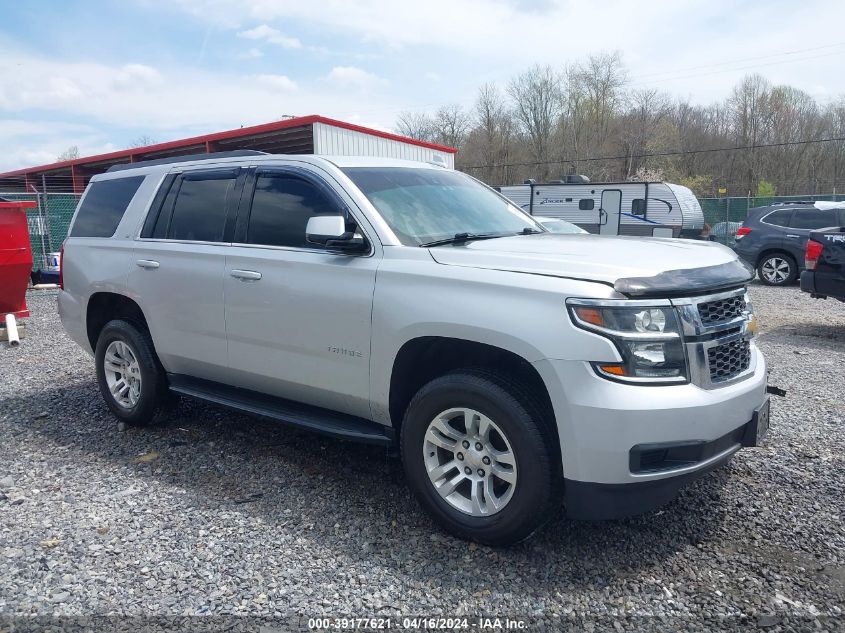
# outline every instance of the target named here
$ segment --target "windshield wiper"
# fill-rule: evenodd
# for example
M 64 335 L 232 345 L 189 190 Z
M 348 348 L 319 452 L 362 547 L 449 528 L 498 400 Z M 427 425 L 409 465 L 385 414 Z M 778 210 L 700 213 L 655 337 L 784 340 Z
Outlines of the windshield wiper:
M 477 234 L 465 232 L 458 233 L 451 237 L 427 242 L 420 244 L 420 247 L 429 247 L 448 244 L 458 244 L 478 240 L 490 239 L 507 236 L 508 234 L 493 233 L 487 234 Z
M 516 235 L 528 235 L 544 233 L 546 231 L 542 231 L 531 227 L 525 227 Z

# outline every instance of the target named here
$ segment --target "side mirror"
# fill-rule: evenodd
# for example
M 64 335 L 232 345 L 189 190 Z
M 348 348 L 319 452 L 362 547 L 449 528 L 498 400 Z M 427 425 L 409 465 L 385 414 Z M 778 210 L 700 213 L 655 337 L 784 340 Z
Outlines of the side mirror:
M 366 243 L 362 237 L 356 235 L 354 231 L 346 231 L 346 220 L 342 215 L 327 216 L 314 216 L 309 218 L 306 228 L 306 241 L 315 244 L 337 251 L 354 253 L 366 251 Z

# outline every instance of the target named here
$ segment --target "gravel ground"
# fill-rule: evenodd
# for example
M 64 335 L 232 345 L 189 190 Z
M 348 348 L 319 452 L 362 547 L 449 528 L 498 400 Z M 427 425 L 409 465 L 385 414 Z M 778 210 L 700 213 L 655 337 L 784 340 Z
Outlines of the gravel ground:
M 759 341 L 771 366 L 771 384 L 788 389 L 788 396 L 773 403 L 772 429 L 767 447 L 741 451 L 728 466 L 686 488 L 678 499 L 660 511 L 629 520 L 598 523 L 569 521 L 561 512 L 529 541 L 504 551 L 475 545 L 442 534 L 409 496 L 397 458 L 381 449 L 325 439 L 202 404 L 183 401 L 164 427 L 120 431 L 98 395 L 90 358 L 65 336 L 55 312 L 55 292 L 31 292 L 27 337 L 17 350 L 0 344 L 0 620 L 21 628 L 20 616 L 158 615 L 167 626 L 188 616 L 217 614 L 261 616 L 484 614 L 577 622 L 587 628 L 727 628 L 748 622 L 773 629 L 845 629 L 845 530 L 842 525 L 845 490 L 845 376 L 845 303 L 813 300 L 795 288 L 772 289 L 756 285 L 750 291 L 763 328 Z

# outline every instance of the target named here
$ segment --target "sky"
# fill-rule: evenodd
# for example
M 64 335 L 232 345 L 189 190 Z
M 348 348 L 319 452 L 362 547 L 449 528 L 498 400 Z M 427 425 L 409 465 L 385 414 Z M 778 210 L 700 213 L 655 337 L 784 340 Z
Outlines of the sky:
M 160 142 L 280 119 L 289 115 L 319 114 L 386 130 L 393 129 L 401 111 L 427 112 L 450 102 L 471 108 L 480 84 L 492 81 L 504 87 L 511 77 L 537 63 L 559 68 L 599 52 L 621 51 L 632 88 L 657 88 L 704 105 L 723 99 L 744 74 L 758 71 L 775 83 L 792 84 L 826 104 L 845 92 L 845 3 L 841 0 L 768 1 L 714 0 L 583 1 L 579 0 L 302 0 L 203 0 L 41 1 L 0 0 L 0 171 L 53 162 L 68 146 L 76 145 L 83 156 L 126 148 L 142 135 Z

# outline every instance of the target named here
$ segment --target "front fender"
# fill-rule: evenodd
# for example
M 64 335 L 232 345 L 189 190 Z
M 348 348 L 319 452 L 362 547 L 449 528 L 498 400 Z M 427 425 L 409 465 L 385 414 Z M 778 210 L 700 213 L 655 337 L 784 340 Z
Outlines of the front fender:
M 531 363 L 548 358 L 580 358 L 617 360 L 616 350 L 608 340 L 575 328 L 566 313 L 565 300 L 568 296 L 611 298 L 614 291 L 606 285 L 539 275 L 444 265 L 416 258 L 405 260 L 388 256 L 380 267 L 374 295 L 370 368 L 371 408 L 375 421 L 390 425 L 389 402 L 391 377 L 397 356 L 405 343 L 421 337 L 451 338 L 479 343 L 506 350 Z

